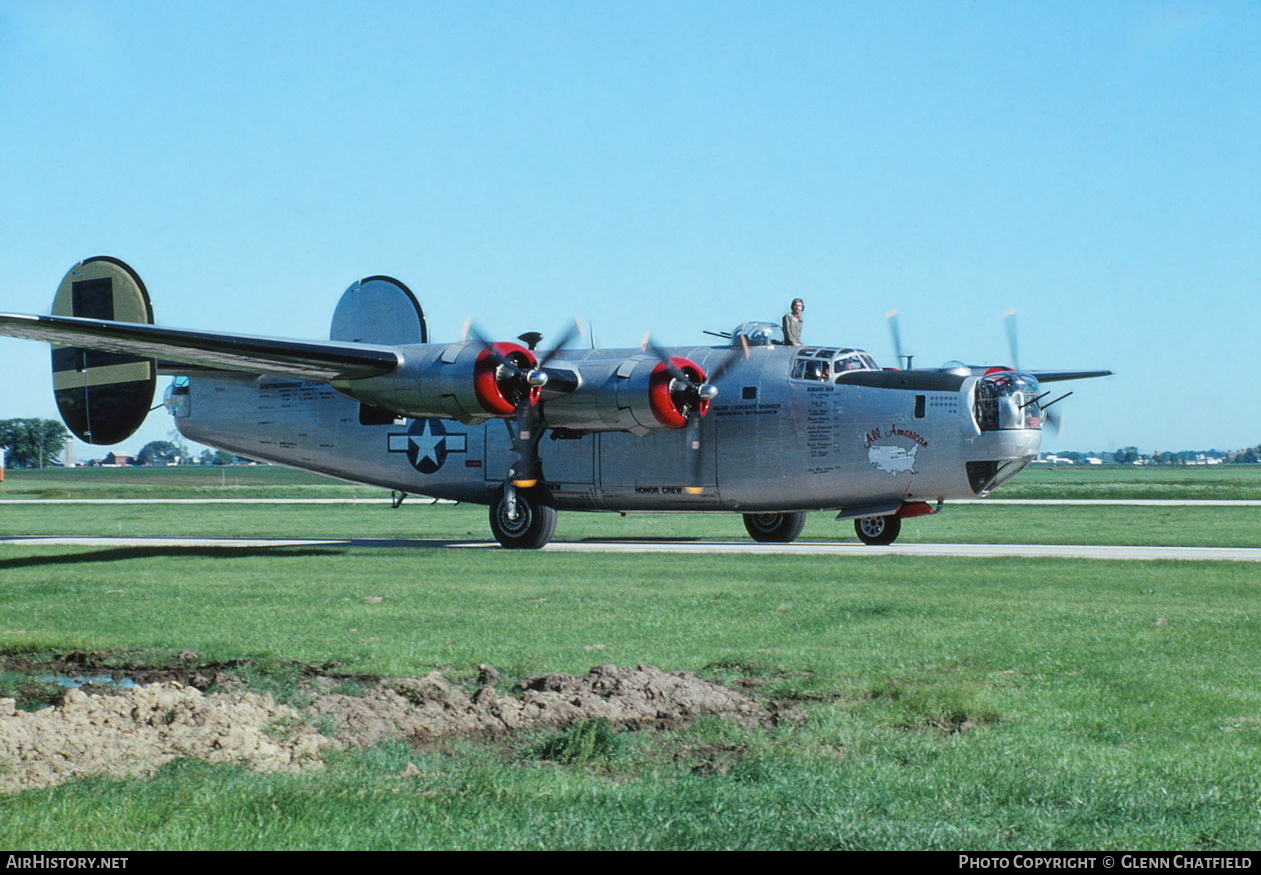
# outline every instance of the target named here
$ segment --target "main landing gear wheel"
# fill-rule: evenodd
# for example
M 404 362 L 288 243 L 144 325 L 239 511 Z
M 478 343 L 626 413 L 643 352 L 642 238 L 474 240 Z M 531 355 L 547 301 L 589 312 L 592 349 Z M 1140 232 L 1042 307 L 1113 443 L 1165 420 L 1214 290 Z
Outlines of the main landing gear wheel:
M 894 516 L 874 516 L 855 519 L 854 524 L 858 538 L 866 545 L 887 545 L 893 543 L 899 535 L 901 526 L 901 518 Z
M 807 515 L 801 511 L 797 513 L 776 513 L 744 514 L 743 519 L 747 532 L 756 542 L 787 543 L 794 541 L 802 532 Z
M 547 544 L 554 532 L 557 520 L 557 512 L 555 508 L 543 502 L 537 495 L 518 489 L 512 502 L 502 495 L 490 506 L 489 513 L 490 526 L 497 541 L 505 548 L 538 549 Z

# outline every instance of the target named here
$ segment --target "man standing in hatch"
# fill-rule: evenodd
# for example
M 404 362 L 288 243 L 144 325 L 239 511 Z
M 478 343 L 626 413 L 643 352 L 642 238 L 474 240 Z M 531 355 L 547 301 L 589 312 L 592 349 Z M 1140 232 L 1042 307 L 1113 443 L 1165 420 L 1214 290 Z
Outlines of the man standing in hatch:
M 785 345 L 794 346 L 801 346 L 801 335 L 803 323 L 802 314 L 804 310 L 804 303 L 802 299 L 794 298 L 790 308 L 791 312 L 785 315 L 782 320 L 783 341 Z

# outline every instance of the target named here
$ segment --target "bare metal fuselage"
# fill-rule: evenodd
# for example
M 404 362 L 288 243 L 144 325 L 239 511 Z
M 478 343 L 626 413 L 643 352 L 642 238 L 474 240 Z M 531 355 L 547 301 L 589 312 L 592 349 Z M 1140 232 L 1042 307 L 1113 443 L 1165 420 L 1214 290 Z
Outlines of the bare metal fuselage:
M 564 332 L 547 351 L 534 352 L 542 336 L 530 331 L 518 338 L 531 346 L 482 338 L 470 325 L 458 343 L 430 343 L 424 314 L 412 291 L 393 277 L 371 276 L 351 284 L 336 306 L 328 342 L 158 327 L 146 288 L 135 270 L 117 258 L 98 256 L 80 261 L 62 278 L 49 316 L 0 313 L 0 334 L 52 343 L 53 394 L 71 432 L 89 443 L 115 443 L 134 433 L 150 412 L 157 373 L 176 375 L 166 402 L 184 436 L 231 452 L 400 492 L 490 505 L 490 528 L 503 547 L 538 549 L 554 535 L 557 510 L 740 512 L 754 540 L 784 543 L 800 536 L 807 510 L 839 510 L 866 544 L 892 544 L 904 518 L 933 512 L 932 502 L 986 495 L 1035 458 L 1049 406 L 1039 383 L 1108 375 L 1108 371 L 1022 371 L 1012 367 L 953 363 L 938 370 L 884 370 L 862 349 L 778 346 L 771 323 L 745 322 L 733 329 L 728 346 L 661 350 L 646 336 L 642 349 L 565 350 L 577 329 Z
M 830 382 L 792 377 L 794 352 L 790 347 L 759 347 L 728 371 L 702 425 L 701 493 L 689 494 L 684 430 L 604 431 L 552 428 L 539 444 L 546 486 L 554 507 L 564 510 L 789 512 L 832 509 L 883 512 L 903 502 L 932 502 L 983 495 L 1014 474 L 1039 452 L 1040 430 L 1036 427 L 981 429 L 976 410 L 976 376 L 953 376 L 934 371 L 869 371 Z M 514 458 L 507 420 L 498 419 L 472 424 L 437 418 L 396 419 L 388 424 L 362 424 L 361 403 L 324 384 L 277 376 L 196 370 L 168 403 L 180 431 L 187 438 L 238 454 L 406 493 L 484 504 L 494 503 Z M 598 386 L 603 367 L 611 370 L 642 354 L 640 350 L 561 351 L 554 366 L 580 371 L 586 383 Z M 584 417 L 582 390 L 541 403 L 546 423 Z M 708 369 L 730 353 L 724 346 L 669 350 Z

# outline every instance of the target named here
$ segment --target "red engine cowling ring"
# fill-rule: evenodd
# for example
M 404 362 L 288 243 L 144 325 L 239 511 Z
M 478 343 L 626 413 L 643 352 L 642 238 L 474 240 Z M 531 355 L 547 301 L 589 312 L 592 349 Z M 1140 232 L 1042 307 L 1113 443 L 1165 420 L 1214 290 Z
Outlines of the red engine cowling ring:
M 681 429 L 687 425 L 687 416 L 679 409 L 670 393 L 671 371 L 663 361 L 654 367 L 649 380 L 649 401 L 652 412 L 659 423 L 668 428 Z M 704 383 L 706 378 L 705 372 L 693 362 L 685 358 L 673 357 L 669 360 L 673 366 L 699 385 Z M 708 412 L 709 400 L 700 400 L 699 405 L 699 413 L 702 417 Z
M 485 411 L 497 416 L 512 416 L 515 412 L 515 406 L 505 395 L 496 379 L 497 361 L 488 349 L 483 349 L 479 353 L 474 366 L 474 389 L 477 399 Z M 533 369 L 537 364 L 537 359 L 531 351 L 521 345 L 509 342 L 495 342 L 490 345 L 499 353 L 524 370 Z M 529 387 L 530 404 L 536 404 L 541 394 L 541 387 Z

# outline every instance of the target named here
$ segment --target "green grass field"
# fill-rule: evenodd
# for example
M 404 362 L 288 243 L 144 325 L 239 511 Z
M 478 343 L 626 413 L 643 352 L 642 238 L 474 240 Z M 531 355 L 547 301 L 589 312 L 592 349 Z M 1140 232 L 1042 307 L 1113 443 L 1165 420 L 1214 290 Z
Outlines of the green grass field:
M 235 505 L 177 509 L 167 505 L 69 506 L 33 503 L 17 506 L 0 504 L 0 530 L 7 535 L 46 535 L 317 538 L 349 536 L 389 539 L 491 540 L 485 507 L 477 506 L 424 505 L 410 502 L 395 510 L 385 503 L 353 505 Z M 1261 546 L 1261 508 L 1129 507 L 1026 507 L 950 505 L 939 515 L 905 521 L 899 543 L 1016 543 L 1239 546 Z M 561 513 L 555 539 L 559 541 L 659 538 L 749 540 L 737 514 L 631 514 Z M 811 514 L 801 540 L 858 542 L 851 522 L 835 522 L 829 513 Z
M 336 481 L 316 475 L 278 467 L 277 466 L 190 466 L 171 468 L 87 468 L 30 470 L 10 469 L 0 487 L 0 498 L 185 497 L 313 497 L 382 496 L 382 490 Z M 1199 499 L 1261 499 L 1261 465 L 1227 465 L 1174 467 L 1084 466 L 1031 466 L 995 494 L 999 498 L 1134 499 L 1139 498 Z
M 581 555 L 407 547 L 227 549 L 9 547 L 0 548 L 0 647 L 9 653 L 111 652 L 118 661 L 161 661 L 186 648 L 208 660 L 257 659 L 254 682 L 285 697 L 298 664 L 335 664 L 343 671 L 410 677 L 438 668 L 472 687 L 479 664 L 493 664 L 508 678 L 555 671 L 584 672 L 595 663 L 652 664 L 746 686 L 757 698 L 795 705 L 800 718 L 757 730 L 711 719 L 675 731 L 618 733 L 603 746 L 565 762 L 545 756 L 549 734 L 416 747 L 396 743 L 339 755 L 321 772 L 292 777 L 178 760 L 150 779 L 93 779 L 0 797 L 0 844 L 12 849 L 305 848 L 1228 849 L 1261 845 L 1261 626 L 1257 622 L 1258 573 L 1251 563 L 1217 563 L 808 557 Z M 0 506 L 2 530 L 55 530 L 63 533 L 332 535 L 362 537 L 486 538 L 485 509 L 443 506 L 51 506 Z M 904 538 L 1132 543 L 1257 543 L 1259 508 L 1166 509 L 1165 517 L 1107 508 L 957 507 L 937 518 L 907 521 Z M 744 536 L 736 517 L 566 515 L 557 537 Z M 1251 470 L 1230 479 L 1209 468 L 1194 497 L 1245 497 L 1260 484 Z M 1175 482 L 1142 483 L 1123 468 L 1112 480 L 1074 479 L 1065 489 L 1182 491 Z M 820 514 L 811 519 L 806 537 L 852 539 L 852 530 Z M 258 480 L 234 489 L 287 490 L 251 468 Z M 11 472 L 2 489 L 24 486 L 22 472 Z
M 231 466 L 190 466 L 170 467 L 9 469 L 0 485 L 0 498 L 11 499 L 217 497 L 323 497 L 382 496 L 383 490 L 338 481 L 310 473 L 269 465 L 235 465 Z
M 1152 499 L 1261 499 L 1261 465 L 1169 466 L 1142 467 L 1130 466 L 1032 466 L 994 494 L 999 498 Z

